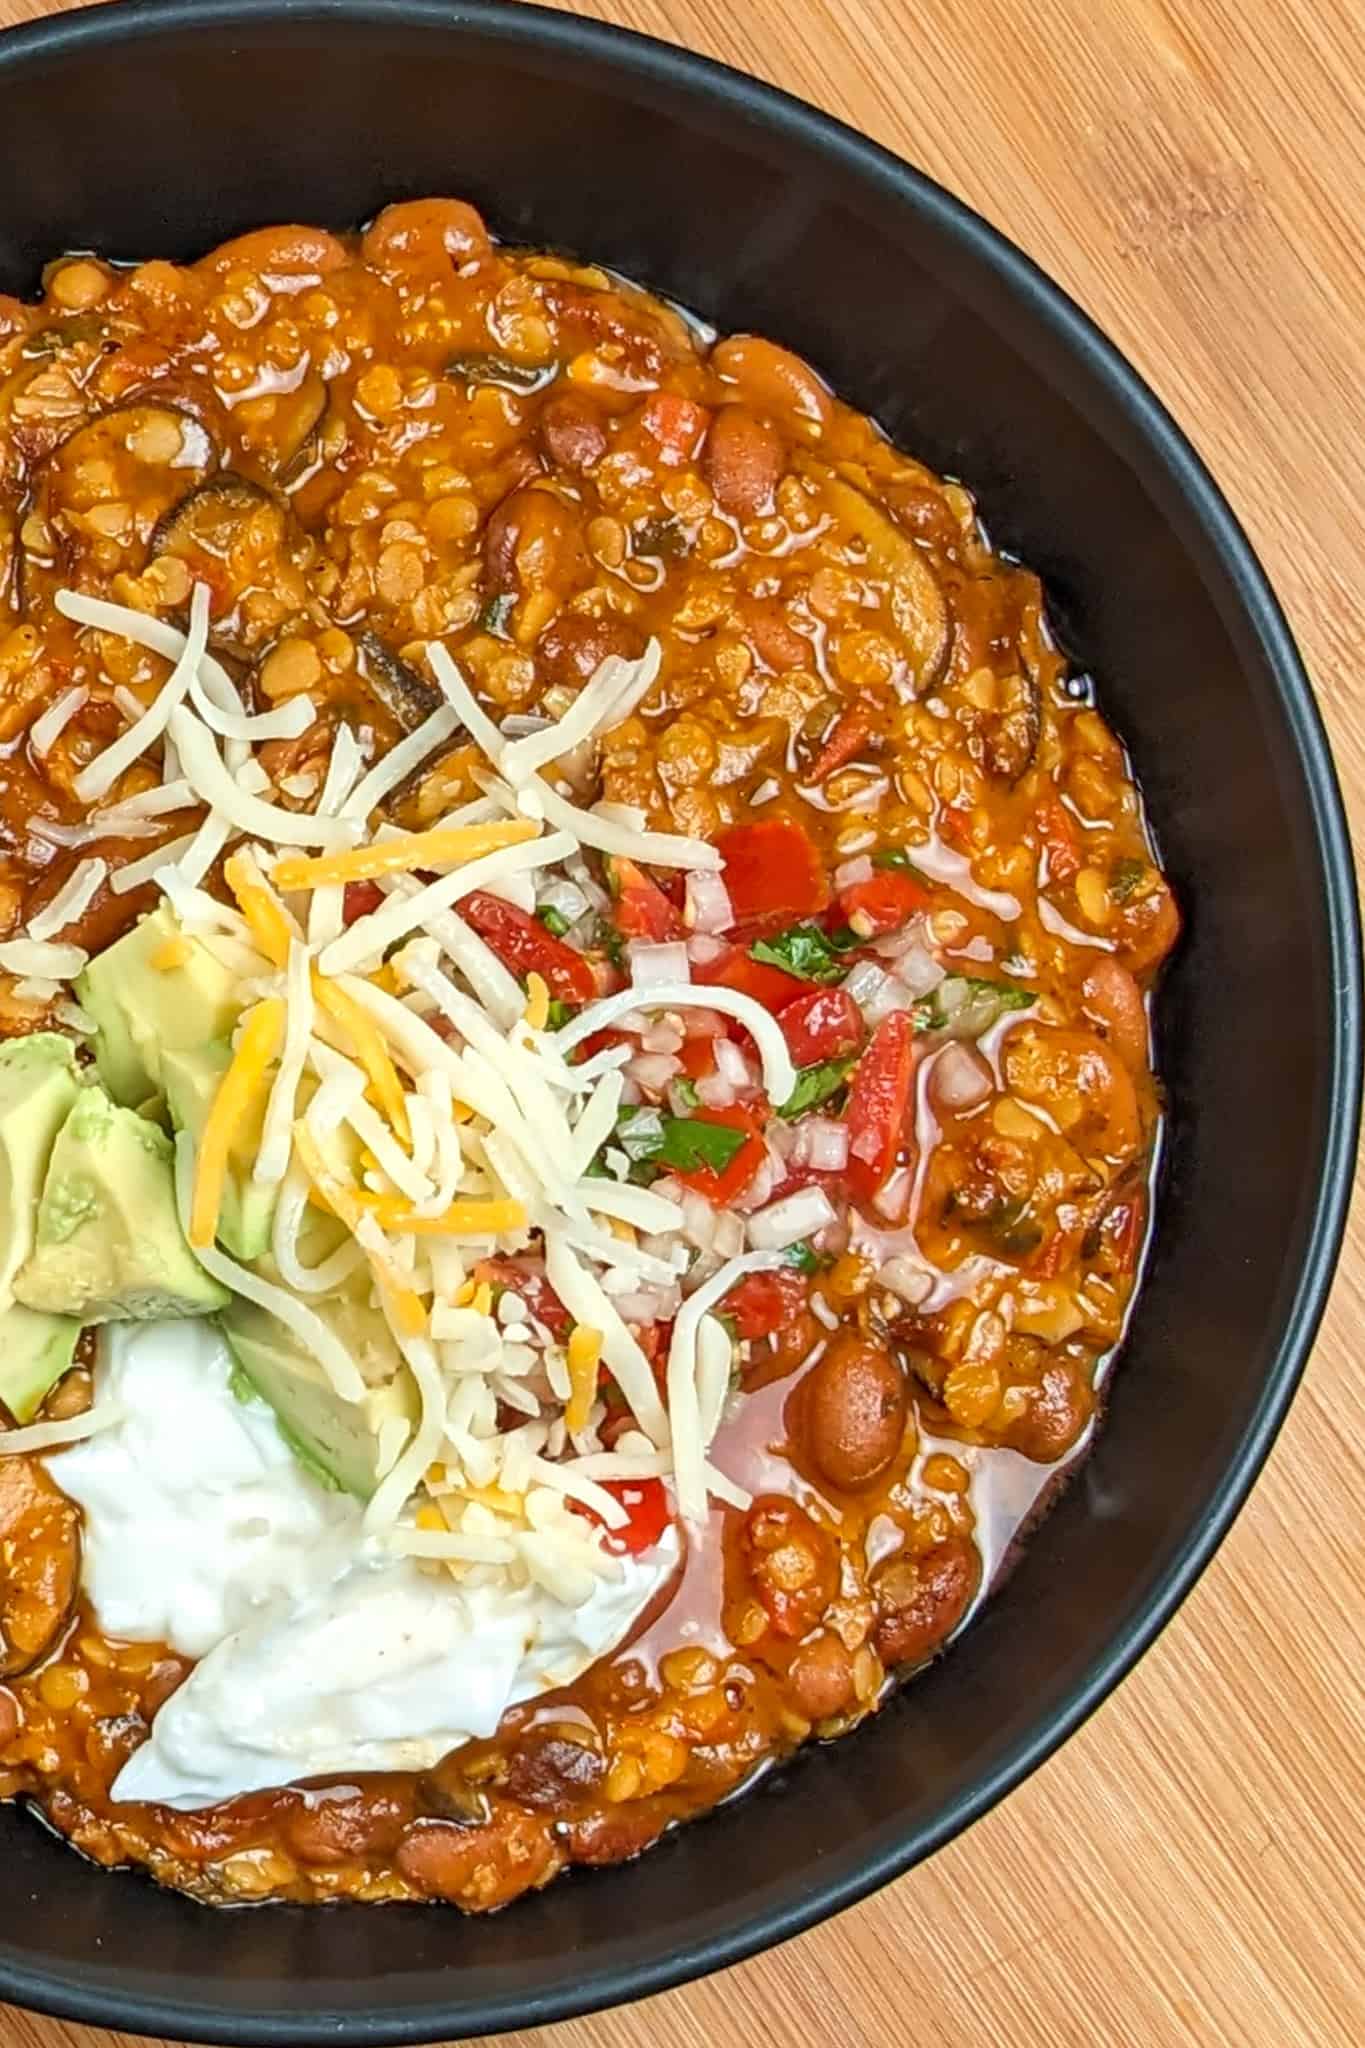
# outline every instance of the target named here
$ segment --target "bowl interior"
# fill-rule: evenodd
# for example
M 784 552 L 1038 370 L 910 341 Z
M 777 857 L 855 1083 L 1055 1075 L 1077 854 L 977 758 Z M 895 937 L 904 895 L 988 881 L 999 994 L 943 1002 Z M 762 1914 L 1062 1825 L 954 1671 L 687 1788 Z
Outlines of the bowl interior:
M 1358 1014 L 1353 900 L 1330 764 L 1290 642 L 1239 536 L 1178 436 L 1080 317 L 970 215 L 858 139 L 733 76 L 570 19 L 493 6 L 196 3 L 72 17 L 0 47 L 0 113 L 18 179 L 0 208 L 0 289 L 30 292 L 41 260 L 64 247 L 188 257 L 240 228 L 284 218 L 352 225 L 392 198 L 447 191 L 472 198 L 504 236 L 557 246 L 610 264 L 698 310 L 723 330 L 755 328 L 793 345 L 918 456 L 972 485 L 994 539 L 1043 573 L 1058 629 L 1132 753 L 1188 925 L 1161 1000 L 1162 1065 L 1173 1106 L 1165 1191 L 1154 1256 L 1098 1448 L 997 1599 L 953 1652 L 857 1736 L 798 1765 L 623 1871 L 580 1874 L 490 1920 L 430 1910 L 206 1913 L 133 1877 L 100 1877 L 20 1814 L 0 1813 L 10 1915 L 0 1943 L 0 1994 L 105 2023 L 218 2040 L 417 2040 L 533 2023 L 664 1984 L 782 1937 L 927 1852 L 986 1806 L 1081 1717 L 1136 1654 L 1187 1585 L 1241 1498 L 1287 1401 L 1331 1269 L 1355 1127 Z

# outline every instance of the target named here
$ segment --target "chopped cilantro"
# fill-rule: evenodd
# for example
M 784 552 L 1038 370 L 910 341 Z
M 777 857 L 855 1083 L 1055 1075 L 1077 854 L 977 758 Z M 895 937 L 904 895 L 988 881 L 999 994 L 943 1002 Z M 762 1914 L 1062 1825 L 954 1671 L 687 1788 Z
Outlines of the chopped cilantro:
M 744 1130 L 702 1120 L 675 1117 L 657 1109 L 646 1107 L 623 1110 L 616 1123 L 616 1141 L 634 1165 L 693 1172 L 704 1169 L 721 1174 L 749 1138 Z
M 1037 999 L 1035 993 L 1007 981 L 956 976 L 948 978 L 931 994 L 919 999 L 913 1006 L 914 1028 L 921 1033 L 946 1032 L 957 1038 L 976 1038 L 1006 1013 L 1030 1008 Z
M 568 919 L 551 905 L 544 905 L 538 909 L 536 915 L 546 930 L 556 937 L 563 937 L 571 927 Z
M 922 882 L 928 882 L 915 865 L 906 847 L 889 847 L 880 850 L 872 856 L 873 865 L 877 868 L 906 872 Z
M 792 926 L 770 937 L 757 940 L 749 947 L 750 957 L 758 962 L 775 966 L 799 979 L 822 985 L 831 985 L 842 980 L 848 970 L 839 957 L 840 953 L 855 948 L 865 942 L 849 929 L 831 934 L 811 922 Z
M 822 1269 L 828 1262 L 827 1256 L 817 1253 L 807 1241 L 801 1240 L 786 1248 L 783 1255 L 785 1263 L 804 1274 L 810 1275 Z
M 785 1119 L 792 1119 L 808 1110 L 828 1102 L 842 1087 L 855 1062 L 854 1057 L 845 1057 L 810 1065 L 798 1070 L 796 1086 L 777 1113 Z
M 684 1077 L 674 1082 L 674 1092 L 677 1099 L 684 1107 L 693 1108 L 700 1106 L 700 1096 L 695 1084 L 690 1078 Z
M 1124 904 L 1140 891 L 1149 873 L 1147 862 L 1133 858 L 1121 858 L 1112 864 L 1109 875 L 1109 892 L 1116 901 Z
M 548 1001 L 546 1027 L 548 1031 L 559 1031 L 575 1013 L 576 1006 L 562 999 L 552 997 Z

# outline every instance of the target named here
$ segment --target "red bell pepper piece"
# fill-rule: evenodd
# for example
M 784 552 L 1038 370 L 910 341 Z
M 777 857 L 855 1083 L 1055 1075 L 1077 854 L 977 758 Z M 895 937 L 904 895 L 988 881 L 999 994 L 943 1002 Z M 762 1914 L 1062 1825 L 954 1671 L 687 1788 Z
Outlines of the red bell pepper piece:
M 787 1326 L 805 1307 L 808 1290 L 808 1278 L 794 1268 L 748 1274 L 726 1295 L 719 1306 L 719 1313 L 733 1320 L 738 1338 L 748 1341 L 760 1340 Z
M 344 923 L 348 925 L 378 909 L 385 899 L 383 890 L 374 881 L 362 881 L 345 884 L 343 911 Z
M 675 1178 L 704 1197 L 718 1208 L 729 1207 L 751 1184 L 768 1157 L 758 1121 L 751 1112 L 739 1105 L 726 1108 L 701 1108 L 689 1113 L 692 1121 L 720 1125 L 745 1133 L 745 1140 L 722 1171 L 718 1172 L 706 1166 L 688 1170 L 671 1169 Z
M 510 1290 L 520 1298 L 532 1317 L 542 1323 L 554 1338 L 562 1340 L 568 1336 L 572 1327 L 571 1317 L 543 1274 L 525 1269 L 509 1256 L 495 1256 L 478 1261 L 473 1270 L 475 1281 L 487 1282 L 496 1290 Z
M 901 929 L 912 916 L 929 905 L 931 898 L 928 891 L 912 876 L 896 869 L 873 874 L 867 881 L 851 884 L 839 892 L 839 905 L 845 919 L 861 937 L 871 938 Z
M 852 1072 L 846 1120 L 849 1132 L 848 1182 L 856 1198 L 869 1202 L 890 1178 L 902 1149 L 910 1106 L 915 1056 L 913 1025 L 909 1013 L 900 1010 L 886 1017 L 878 1027 L 867 1051 Z
M 544 979 L 552 995 L 569 1002 L 582 1003 L 594 999 L 598 989 L 591 963 L 580 953 L 550 932 L 535 918 L 499 898 L 483 892 L 474 892 L 462 899 L 457 910 L 514 974 L 524 977 L 535 971 Z
M 766 963 L 754 961 L 743 946 L 733 946 L 715 960 L 694 969 L 694 979 L 698 984 L 723 986 L 750 996 L 776 1015 L 795 998 L 805 993 L 808 985 L 782 970 Z
M 1049 880 L 1063 885 L 1073 878 L 1083 864 L 1074 823 L 1058 797 L 1045 798 L 1037 805 L 1034 815 L 1035 829 L 1040 846 L 1047 856 Z
M 660 886 L 633 861 L 623 856 L 609 856 L 605 864 L 607 882 L 613 898 L 612 920 L 624 937 L 663 942 L 683 937 L 685 929 L 681 915 Z
M 775 818 L 729 828 L 714 841 L 724 861 L 722 876 L 732 904 L 736 927 L 750 933 L 779 927 L 790 922 L 819 915 L 830 901 L 830 890 L 822 855 L 801 825 L 788 819 Z
M 855 758 L 873 733 L 872 714 L 866 705 L 858 704 L 848 708 L 838 718 L 810 771 L 809 781 L 817 784 Z
M 697 452 L 711 419 L 711 414 L 706 408 L 679 394 L 661 390 L 645 402 L 640 415 L 641 425 L 659 446 L 664 463 L 668 466 L 678 466 L 690 460 Z
M 604 1534 L 604 1547 L 620 1555 L 637 1555 L 653 1547 L 662 1535 L 670 1520 L 667 1497 L 662 1481 L 656 1478 L 600 1482 L 627 1512 L 629 1519 L 624 1527 Z M 601 1519 L 593 1509 L 571 1501 L 569 1506 L 601 1526 Z
M 862 1040 L 863 1030 L 860 1014 L 851 997 L 841 988 L 818 988 L 785 1005 L 779 1013 L 778 1021 L 795 1065 L 802 1067 L 839 1058 L 856 1050 Z

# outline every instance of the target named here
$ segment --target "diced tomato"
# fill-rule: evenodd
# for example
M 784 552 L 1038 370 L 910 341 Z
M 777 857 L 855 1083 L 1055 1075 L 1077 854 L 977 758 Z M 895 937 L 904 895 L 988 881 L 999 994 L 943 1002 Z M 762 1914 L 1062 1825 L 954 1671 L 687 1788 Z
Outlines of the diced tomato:
M 840 892 L 839 902 L 845 918 L 862 937 L 875 937 L 901 929 L 917 912 L 927 907 L 931 900 L 929 893 L 913 876 L 897 870 L 887 870 L 875 874 L 866 881 L 850 885 Z
M 839 1058 L 855 1050 L 861 1042 L 863 1030 L 860 1014 L 851 997 L 841 988 L 821 988 L 806 993 L 783 1007 L 777 1018 L 795 1065 L 802 1067 Z
M 732 1319 L 738 1336 L 743 1341 L 756 1341 L 771 1335 L 788 1325 L 805 1307 L 808 1291 L 808 1278 L 792 1267 L 768 1272 L 751 1273 L 741 1280 L 719 1304 L 719 1313 Z
M 600 1052 L 621 1046 L 630 1046 L 632 1053 L 639 1050 L 638 1042 L 627 1033 L 608 1027 L 592 1034 L 578 1045 L 569 1055 L 570 1064 L 581 1064 Z
M 681 915 L 661 888 L 634 861 L 622 856 L 610 856 L 605 863 L 607 881 L 613 898 L 612 919 L 622 936 L 662 942 L 682 937 L 685 929 Z
M 728 828 L 715 841 L 724 863 L 722 876 L 731 901 L 737 928 L 750 933 L 779 927 L 789 922 L 818 915 L 830 901 L 830 888 L 820 852 L 801 825 L 791 820 L 776 818 Z
M 667 1497 L 662 1481 L 656 1478 L 599 1482 L 627 1511 L 629 1519 L 623 1528 L 605 1533 L 604 1547 L 620 1555 L 637 1555 L 651 1548 L 658 1542 L 670 1520 Z M 570 1506 L 601 1526 L 601 1518 L 590 1508 L 571 1501 Z
M 727 1207 L 750 1186 L 768 1156 L 758 1121 L 746 1108 L 735 1105 L 727 1108 L 700 1108 L 690 1113 L 692 1120 L 721 1125 L 746 1133 L 746 1142 L 740 1146 L 724 1170 L 718 1173 L 707 1166 L 686 1171 L 672 1169 L 675 1177 L 719 1208 Z
M 896 1165 L 906 1131 L 915 1059 L 913 1025 L 909 1013 L 899 1010 L 886 1017 L 877 1028 L 869 1048 L 852 1072 L 846 1120 L 849 1132 L 848 1181 L 856 1197 L 867 1202 L 883 1187 Z
M 744 946 L 732 946 L 718 958 L 694 969 L 694 980 L 701 984 L 727 987 L 750 996 L 776 1015 L 796 997 L 806 992 L 807 984 L 778 968 L 752 959 Z
M 500 898 L 476 891 L 462 899 L 458 911 L 512 972 L 523 977 L 535 971 L 544 979 L 552 995 L 569 1002 L 580 1003 L 594 999 L 598 989 L 591 963 L 572 947 L 546 930 L 540 921 Z
M 859 704 L 850 707 L 839 716 L 812 767 L 809 777 L 810 783 L 818 783 L 854 759 L 872 735 L 873 723 L 871 712 L 867 706 Z
M 684 1075 L 694 1082 L 710 1075 L 715 1069 L 715 1041 L 710 1037 L 695 1036 L 686 1039 L 677 1056 L 682 1065 Z
M 679 466 L 695 456 L 712 416 L 707 409 L 676 393 L 661 391 L 652 396 L 643 406 L 640 415 L 641 424 L 659 446 L 663 461 L 669 466 Z
M 1132 1197 L 1113 1203 L 1101 1224 L 1101 1233 L 1121 1274 L 1134 1271 L 1142 1242 L 1145 1219 L 1145 1204 L 1141 1197 Z
M 1046 852 L 1050 881 L 1064 884 L 1073 878 L 1083 864 L 1074 823 L 1058 797 L 1049 797 L 1040 802 L 1034 813 L 1034 824 L 1040 847 Z
M 385 900 L 383 890 L 373 881 L 351 882 L 345 885 L 343 910 L 344 924 L 349 925 L 376 910 Z
M 519 1297 L 532 1317 L 542 1323 L 555 1339 L 567 1338 L 572 1326 L 572 1318 L 543 1274 L 525 1269 L 510 1257 L 494 1256 L 477 1261 L 472 1272 L 476 1282 L 487 1282 L 496 1290 L 509 1290 Z

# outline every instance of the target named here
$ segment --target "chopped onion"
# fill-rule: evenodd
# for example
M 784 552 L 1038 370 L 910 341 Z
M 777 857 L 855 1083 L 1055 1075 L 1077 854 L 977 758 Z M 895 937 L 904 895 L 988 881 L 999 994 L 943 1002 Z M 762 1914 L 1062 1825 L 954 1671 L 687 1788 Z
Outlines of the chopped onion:
M 682 1233 L 685 1239 L 705 1252 L 713 1247 L 718 1214 L 707 1199 L 695 1190 L 679 1185 L 679 1195 L 683 1216 Z
M 836 1211 L 822 1188 L 802 1188 L 749 1217 L 747 1228 L 750 1243 L 758 1250 L 780 1250 L 809 1237 L 835 1220 Z
M 721 1073 L 717 1072 L 700 1078 L 695 1083 L 699 1102 L 705 1107 L 712 1109 L 724 1109 L 732 1106 L 735 1100 L 735 1089 Z
M 640 1035 L 641 1050 L 650 1053 L 678 1054 L 685 1040 L 682 1031 L 671 1017 L 666 1015 L 652 1022 Z
M 734 913 L 729 893 L 723 880 L 719 875 L 702 871 L 692 871 L 686 876 L 684 921 L 691 930 L 704 934 L 722 933 L 731 929 L 734 922 Z
M 643 989 L 668 984 L 690 981 L 690 966 L 686 944 L 680 940 L 661 943 L 632 941 L 627 949 L 632 984 Z
M 863 854 L 845 861 L 835 869 L 832 880 L 837 891 L 872 880 L 874 873 L 873 863 L 868 855 Z
M 795 1162 L 817 1171 L 840 1172 L 847 1164 L 849 1148 L 849 1134 L 846 1126 L 838 1120 L 820 1117 L 807 1117 L 796 1128 L 797 1146 L 793 1156 Z
M 765 1158 L 750 1184 L 741 1195 L 734 1200 L 733 1206 L 741 1213 L 747 1215 L 762 1208 L 769 1200 L 775 1187 L 785 1178 L 785 1169 L 779 1166 L 770 1158 Z
M 629 1060 L 622 1072 L 647 1094 L 661 1095 L 681 1069 L 681 1063 L 675 1055 L 659 1053 L 642 1053 Z
M 714 1041 L 714 1053 L 717 1072 L 735 1091 L 756 1086 L 754 1074 L 742 1049 L 731 1039 L 720 1037 Z
M 561 878 L 555 878 L 542 883 L 537 892 L 539 907 L 552 910 L 565 919 L 568 926 L 574 926 L 585 916 L 591 906 L 586 895 L 574 882 Z
M 912 1176 L 909 1168 L 903 1167 L 893 1173 L 873 1199 L 873 1206 L 880 1214 L 893 1223 L 903 1222 L 907 1214 L 912 1187 Z
M 897 1254 L 886 1260 L 878 1270 L 878 1282 L 912 1307 L 921 1305 L 933 1291 L 935 1283 L 933 1274 L 909 1255 Z
M 985 1100 L 992 1092 L 994 1084 L 990 1068 L 970 1046 L 953 1040 L 934 1059 L 929 1082 L 931 1093 L 937 1105 L 949 1111 L 970 1109 Z
M 686 942 L 689 961 L 695 966 L 702 967 L 712 964 L 730 950 L 727 942 L 710 934 L 695 932 Z

